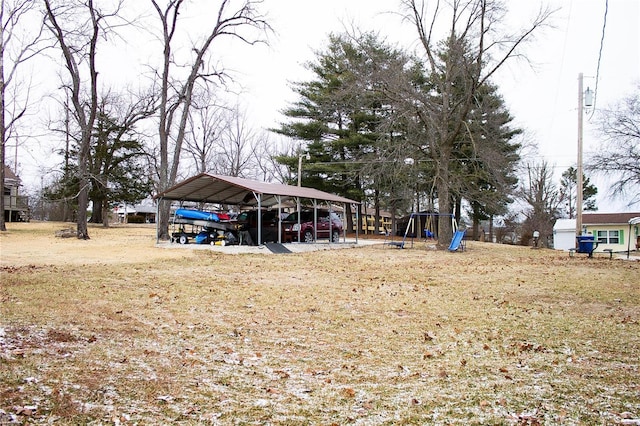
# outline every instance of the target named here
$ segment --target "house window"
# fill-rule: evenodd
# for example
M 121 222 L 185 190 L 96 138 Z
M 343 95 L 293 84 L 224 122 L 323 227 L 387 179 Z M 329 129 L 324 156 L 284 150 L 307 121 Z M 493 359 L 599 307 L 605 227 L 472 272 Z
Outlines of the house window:
M 603 244 L 619 244 L 620 238 L 620 231 L 616 230 L 606 230 L 604 231 L 597 231 L 597 239 L 598 243 Z

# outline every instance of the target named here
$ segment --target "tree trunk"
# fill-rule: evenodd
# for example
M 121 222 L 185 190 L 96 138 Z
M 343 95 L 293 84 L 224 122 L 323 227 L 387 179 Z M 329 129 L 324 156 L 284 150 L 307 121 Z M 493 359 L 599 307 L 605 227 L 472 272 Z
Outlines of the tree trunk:
M 479 239 L 479 221 L 476 215 L 473 219 L 472 236 L 472 240 L 474 241 L 478 241 Z
M 0 224 L 0 231 L 6 231 L 5 214 L 4 215 L 5 208 L 4 193 L 5 171 L 4 169 L 5 165 L 5 129 L 4 122 L 5 118 L 4 109 L 4 90 L 0 90 L 0 103 L 3 105 L 0 105 L 1 110 L 0 113 L 0 136 L 1 140 L 0 153 Z
M 79 182 L 80 188 L 78 197 L 77 228 L 77 239 L 89 239 L 87 220 L 87 212 L 89 204 L 89 187 L 90 183 L 87 177 L 88 173 L 87 172 L 88 156 L 91 133 L 90 130 L 85 130 L 86 136 L 83 135 L 81 143 L 81 147 L 78 161 L 79 171 Z
M 489 231 L 488 242 L 493 242 L 493 236 L 494 232 L 493 225 L 494 216 L 492 215 L 490 215 L 489 220 Z
M 344 210 L 345 215 L 347 234 L 349 234 L 353 233 L 355 228 L 354 229 L 353 213 L 351 208 L 351 204 L 346 204 L 345 207 L 345 212 Z
M 166 200 L 160 199 L 158 202 L 158 216 L 157 220 L 158 226 L 158 230 L 157 239 L 167 241 L 170 237 L 169 233 L 170 211 L 171 202 Z
M 81 189 L 78 197 L 77 226 L 77 239 L 90 239 L 88 232 L 87 217 L 87 210 L 89 205 L 87 191 Z M 87 185 L 87 178 L 83 178 L 79 180 L 81 185 Z
M 453 234 L 450 214 L 451 208 L 450 203 L 451 205 L 450 199 L 447 195 L 449 191 L 448 184 L 439 184 L 438 193 L 443 195 L 439 200 L 439 211 L 440 213 L 438 227 L 438 245 L 442 247 L 447 247 L 451 240 Z
M 92 199 L 91 201 L 93 209 L 92 208 L 92 213 L 90 222 L 93 223 L 102 223 L 103 217 L 102 215 L 103 211 L 103 202 L 100 200 Z
M 100 208 L 102 219 L 102 224 L 105 228 L 109 227 L 109 204 L 106 200 L 101 203 L 101 210 Z M 94 212 L 96 209 L 95 204 L 94 206 Z
M 5 99 L 5 92 L 6 88 L 4 74 L 4 53 L 5 49 L 4 38 L 4 30 L 0 36 L 0 40 L 2 43 L 0 46 L 0 145 L 0 214 L 0 231 L 6 231 L 5 214 L 4 184 L 5 182 L 5 158 L 6 138 L 7 132 L 5 120 L 6 120 L 5 111 L 6 102 Z M 15 170 L 16 175 L 19 173 Z
M 450 215 L 452 210 L 451 207 L 451 200 L 449 184 L 449 167 L 450 149 L 445 149 L 442 150 L 438 165 L 438 175 L 436 178 L 436 185 L 438 196 L 439 217 L 438 226 L 438 245 L 441 247 L 448 247 L 453 234 Z
M 374 217 L 374 234 L 379 235 L 380 227 L 380 200 L 379 191 L 377 188 L 374 193 L 374 210 L 375 208 Z
M 454 215 L 456 222 L 459 226 L 461 222 L 462 198 L 459 194 L 455 198 Z

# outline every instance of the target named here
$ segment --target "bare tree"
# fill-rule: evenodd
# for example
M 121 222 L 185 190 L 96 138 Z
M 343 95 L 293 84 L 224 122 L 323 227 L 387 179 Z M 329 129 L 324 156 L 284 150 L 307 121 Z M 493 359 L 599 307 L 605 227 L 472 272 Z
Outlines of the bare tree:
M 540 237 L 544 242 L 547 237 L 552 236 L 554 221 L 560 217 L 560 209 L 562 201 L 559 190 L 553 180 L 553 167 L 549 165 L 545 160 L 538 164 L 527 164 L 525 170 L 526 174 L 525 178 L 521 181 L 519 192 L 519 197 L 528 207 L 524 210 L 525 218 L 523 227 L 522 244 L 527 245 L 531 238 L 535 230 L 540 231 Z
M 180 70 L 173 60 L 174 47 L 177 43 L 176 38 L 181 8 L 186 2 L 182 0 L 168 0 L 163 8 L 157 0 L 151 0 L 162 26 L 163 65 L 159 72 L 160 84 L 159 128 L 159 148 L 160 160 L 158 174 L 158 190 L 163 191 L 175 183 L 190 111 L 193 101 L 194 87 L 197 81 L 209 81 L 214 78 L 221 79 L 226 76 L 225 70 L 217 69 L 208 60 L 208 54 L 215 40 L 224 37 L 232 37 L 249 44 L 253 44 L 265 41 L 259 36 L 270 28 L 263 16 L 256 10 L 261 0 L 242 0 L 239 6 L 234 8 L 232 0 L 220 0 L 213 26 L 208 34 L 196 45 L 191 48 L 193 53 L 186 77 L 179 79 Z M 162 201 L 159 206 L 158 229 L 158 239 L 169 239 L 168 231 L 170 204 Z
M 4 190 L 6 155 L 6 142 L 12 138 L 17 122 L 25 115 L 29 101 L 28 94 L 30 90 L 23 90 L 27 97 L 21 100 L 18 96 L 12 96 L 7 100 L 8 91 L 17 76 L 20 66 L 44 50 L 41 45 L 43 24 L 33 26 L 36 16 L 38 3 L 28 0 L 2 0 L 0 7 L 0 213 L 0 231 L 6 231 L 6 227 L 4 213 L 5 209 Z M 29 22 L 35 31 L 28 31 L 26 26 Z
M 597 122 L 602 140 L 600 148 L 590 157 L 586 169 L 610 176 L 615 180 L 611 190 L 614 197 L 627 197 L 628 206 L 640 203 L 640 85 L 638 85 L 635 92 L 616 105 L 612 109 L 601 111 L 598 116 Z
M 156 100 L 153 93 L 131 94 L 127 97 L 111 93 L 102 94 L 99 101 L 96 121 L 89 165 L 91 190 L 90 197 L 93 206 L 92 223 L 102 223 L 106 228 L 109 224 L 108 210 L 112 202 L 135 203 L 148 196 L 151 190 L 151 176 L 145 172 L 145 167 L 147 154 L 144 149 L 143 137 L 137 130 L 139 123 L 155 113 Z
M 109 19 L 117 17 L 124 0 L 120 0 L 110 12 L 95 8 L 93 0 L 54 3 L 54 0 L 44 0 L 46 11 L 46 25 L 55 38 L 61 51 L 70 82 L 68 87 L 72 109 L 80 131 L 78 158 L 78 178 L 79 182 L 77 224 L 77 238 L 82 239 L 89 239 L 87 223 L 87 210 L 89 202 L 89 162 L 92 134 L 98 108 L 98 72 L 96 64 L 98 41 L 108 35 L 112 29 L 109 25 Z
M 214 96 L 207 85 L 201 89 L 194 90 L 194 102 L 190 113 L 188 119 L 184 142 L 184 152 L 191 156 L 196 169 L 196 173 L 208 172 L 214 170 L 216 150 L 221 143 L 219 142 L 226 124 L 226 109 L 224 106 L 215 104 L 211 100 Z
M 208 104 L 213 96 L 205 90 L 194 103 L 188 122 L 188 130 L 185 136 L 185 142 L 184 151 L 190 155 L 195 165 L 197 173 L 208 172 L 224 175 L 258 179 L 266 181 L 280 180 L 280 166 L 274 158 L 277 154 L 278 148 L 269 138 L 269 134 L 265 131 L 259 131 L 252 127 L 245 111 L 238 105 L 232 108 L 222 105 Z M 201 100 L 205 105 L 200 105 Z
M 262 131 L 257 134 L 253 144 L 251 154 L 254 173 L 254 178 L 267 182 L 285 182 L 290 175 L 287 172 L 286 167 L 279 163 L 276 158 L 283 152 L 293 152 L 294 149 L 298 150 L 298 145 L 293 143 L 293 140 L 284 140 L 274 141 L 272 134 L 266 131 Z
M 225 125 L 223 129 L 216 156 L 216 165 L 215 169 L 218 173 L 233 176 L 249 177 L 254 171 L 251 162 L 252 158 L 258 147 L 262 142 L 257 136 L 255 129 L 249 126 L 247 117 L 245 112 L 240 110 L 240 108 L 237 104 L 234 109 L 226 111 L 226 116 Z
M 506 13 L 500 0 L 454 0 L 447 2 L 448 8 L 443 7 L 444 2 L 421 0 L 402 0 L 404 18 L 416 28 L 430 85 L 429 90 L 415 90 L 413 84 L 405 93 L 399 94 L 399 100 L 406 99 L 405 113 L 416 117 L 423 130 L 417 141 L 418 146 L 433 163 L 439 211 L 443 215 L 452 213 L 452 195 L 450 184 L 453 178 L 450 167 L 454 158 L 454 144 L 466 130 L 465 123 L 475 101 L 477 91 L 511 58 L 522 56 L 520 51 L 526 42 L 532 40 L 535 32 L 545 25 L 552 12 L 547 9 L 541 10 L 529 26 L 513 34 L 505 34 L 496 30 Z M 446 244 L 452 233 L 450 220 L 441 215 L 438 232 L 440 246 Z M 443 22 L 449 24 L 444 42 L 438 38 L 437 29 Z

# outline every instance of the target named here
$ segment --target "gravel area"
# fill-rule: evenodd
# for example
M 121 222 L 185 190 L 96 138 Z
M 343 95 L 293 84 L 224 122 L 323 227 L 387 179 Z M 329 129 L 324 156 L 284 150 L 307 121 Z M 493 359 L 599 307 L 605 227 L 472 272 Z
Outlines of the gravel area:
M 327 250 L 333 250 L 355 248 L 373 245 L 382 245 L 385 241 L 378 239 L 359 239 L 347 238 L 346 240 L 335 243 L 324 242 L 308 243 L 288 243 L 282 244 L 284 247 L 294 253 Z M 264 245 L 260 246 L 232 245 L 223 246 L 203 244 L 186 244 L 184 245 L 176 243 L 162 242 L 155 245 L 159 248 L 191 250 L 207 250 L 229 254 L 245 254 L 252 253 L 275 254 Z

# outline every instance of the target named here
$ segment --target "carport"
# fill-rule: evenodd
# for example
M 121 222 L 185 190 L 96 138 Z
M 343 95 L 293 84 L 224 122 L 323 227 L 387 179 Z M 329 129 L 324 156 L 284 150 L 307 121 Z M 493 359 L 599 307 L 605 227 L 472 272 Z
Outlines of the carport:
M 164 200 L 177 201 L 181 203 L 188 201 L 190 202 L 233 205 L 240 207 L 252 207 L 260 210 L 264 208 L 278 207 L 278 216 L 281 222 L 282 205 L 285 201 L 292 200 L 296 203 L 298 212 L 301 210 L 301 199 L 311 200 L 317 220 L 317 208 L 319 202 L 327 202 L 330 210 L 332 203 L 342 204 L 346 213 L 346 204 L 356 205 L 361 203 L 356 201 L 312 188 L 294 186 L 283 184 L 261 182 L 243 178 L 206 173 L 202 173 L 185 180 L 158 194 L 154 198 L 160 201 Z M 257 214 L 258 245 L 262 245 L 262 214 Z M 281 227 L 279 225 L 278 234 L 279 242 L 282 242 Z M 354 208 L 357 216 L 360 209 Z M 356 243 L 358 237 L 356 232 Z

